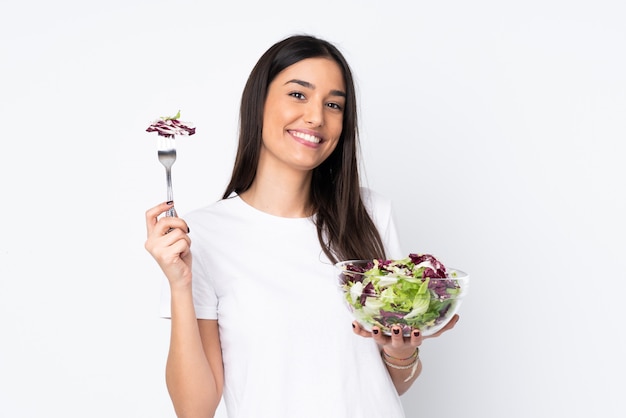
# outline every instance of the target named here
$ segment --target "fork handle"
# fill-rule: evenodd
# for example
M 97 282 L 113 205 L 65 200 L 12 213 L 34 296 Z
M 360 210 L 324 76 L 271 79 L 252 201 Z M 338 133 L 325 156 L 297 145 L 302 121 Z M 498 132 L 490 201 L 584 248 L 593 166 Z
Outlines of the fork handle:
M 166 173 L 167 195 L 167 201 L 173 201 L 173 194 L 171 176 L 171 170 L 170 168 L 166 168 Z M 166 212 L 165 216 L 173 217 L 177 217 L 177 214 L 174 208 L 174 207 L 170 208 Z

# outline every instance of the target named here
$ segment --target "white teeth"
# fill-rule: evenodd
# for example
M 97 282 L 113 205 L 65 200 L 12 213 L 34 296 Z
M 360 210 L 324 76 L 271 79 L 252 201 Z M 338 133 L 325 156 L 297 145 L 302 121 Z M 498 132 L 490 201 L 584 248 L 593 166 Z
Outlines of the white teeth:
M 321 142 L 320 138 L 309 134 L 293 131 L 292 134 L 297 137 L 309 142 L 317 144 Z

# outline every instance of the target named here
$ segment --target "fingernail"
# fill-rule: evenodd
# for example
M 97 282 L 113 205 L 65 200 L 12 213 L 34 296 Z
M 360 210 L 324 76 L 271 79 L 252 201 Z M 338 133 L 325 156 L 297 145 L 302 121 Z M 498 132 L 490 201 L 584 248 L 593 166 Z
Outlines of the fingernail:
M 373 329 L 373 333 L 377 335 L 379 332 L 379 330 L 377 329 Z
M 173 203 L 173 201 L 167 201 L 166 204 L 168 205 L 172 205 Z
M 393 329 L 393 333 L 397 335 L 400 332 L 399 329 L 395 328 Z
M 419 337 L 420 333 L 418 330 L 414 330 L 416 331 L 413 331 L 413 335 L 416 337 Z

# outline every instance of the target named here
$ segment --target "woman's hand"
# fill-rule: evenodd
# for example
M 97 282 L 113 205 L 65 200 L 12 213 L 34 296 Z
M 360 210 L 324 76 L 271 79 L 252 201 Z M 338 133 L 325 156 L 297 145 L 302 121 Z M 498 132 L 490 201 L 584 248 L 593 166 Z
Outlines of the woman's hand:
M 353 323 L 354 332 L 358 335 L 368 338 L 373 338 L 381 348 L 390 356 L 398 358 L 406 358 L 415 352 L 416 348 L 420 346 L 424 339 L 437 337 L 449 330 L 453 328 L 459 319 L 459 315 L 455 314 L 447 325 L 436 333 L 425 338 L 418 329 L 414 329 L 409 337 L 403 337 L 400 326 L 395 326 L 391 328 L 392 331 L 390 336 L 387 336 L 382 333 L 379 327 L 373 327 L 371 332 L 364 329 L 355 321 Z
M 391 327 L 392 332 L 390 336 L 384 336 L 379 327 L 373 327 L 372 332 L 369 332 L 359 326 L 357 322 L 353 322 L 354 332 L 358 335 L 368 338 L 373 338 L 381 348 L 389 374 L 396 390 L 399 395 L 406 393 L 413 383 L 421 373 L 422 365 L 419 359 L 419 353 L 418 348 L 422 343 L 425 338 L 432 338 L 440 336 L 443 333 L 453 328 L 458 321 L 459 316 L 455 314 L 448 324 L 442 329 L 436 333 L 427 337 L 424 337 L 418 329 L 413 329 L 410 336 L 404 337 L 399 326 Z
M 171 286 L 189 286 L 191 282 L 191 267 L 192 261 L 190 249 L 191 241 L 188 235 L 189 229 L 185 221 L 181 218 L 160 216 L 172 207 L 172 201 L 158 205 L 146 211 L 147 239 L 145 243 L 146 250 L 151 254 L 165 274 L 169 281 Z

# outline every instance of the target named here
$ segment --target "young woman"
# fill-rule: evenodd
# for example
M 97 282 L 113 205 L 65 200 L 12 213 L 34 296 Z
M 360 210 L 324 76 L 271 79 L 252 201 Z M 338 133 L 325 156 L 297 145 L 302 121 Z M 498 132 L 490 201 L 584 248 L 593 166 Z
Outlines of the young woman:
M 378 330 L 366 331 L 353 321 L 340 296 L 334 264 L 338 260 L 405 257 L 400 250 L 389 201 L 361 186 L 358 173 L 357 110 L 351 69 L 338 49 L 322 39 L 300 35 L 281 40 L 264 53 L 252 71 L 242 95 L 239 145 L 231 180 L 222 200 L 178 218 L 160 216 L 174 204 L 168 201 L 146 211 L 148 237 L 145 246 L 162 268 L 169 285 L 164 295 L 163 316 L 171 318 L 171 339 L 166 371 L 168 389 L 178 417 L 212 417 L 223 395 L 229 417 L 395 418 L 404 416 L 399 396 L 409 388 L 421 370 L 417 349 L 424 339 L 416 329 L 409 338 L 400 333 L 385 336 Z M 442 332 L 454 326 L 457 316 Z

